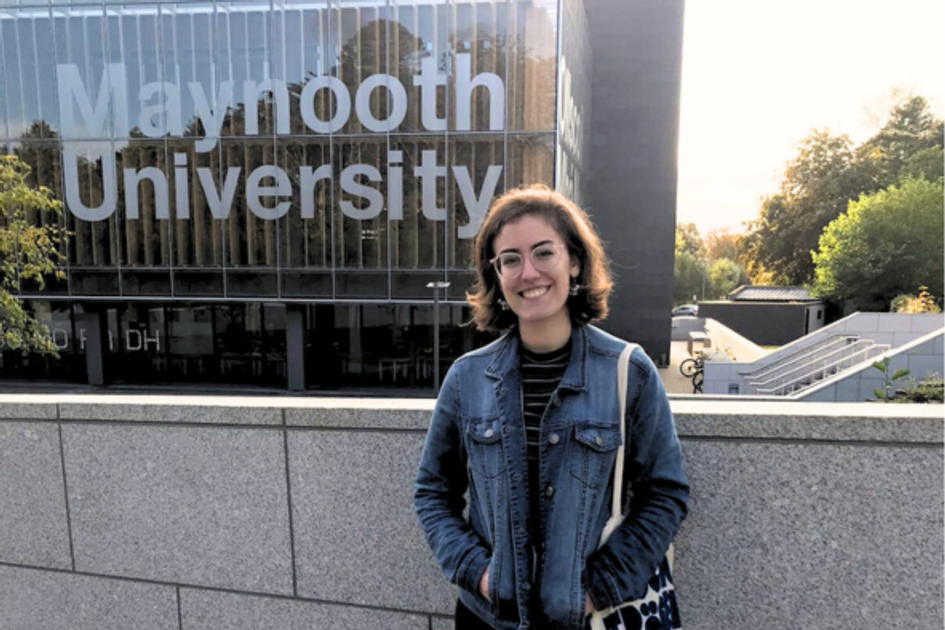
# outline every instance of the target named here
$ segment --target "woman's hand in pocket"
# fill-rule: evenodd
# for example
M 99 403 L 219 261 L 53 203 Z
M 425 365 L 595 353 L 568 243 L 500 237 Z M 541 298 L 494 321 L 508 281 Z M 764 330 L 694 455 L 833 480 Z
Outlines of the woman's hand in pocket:
M 489 594 L 489 581 L 490 571 L 491 565 L 487 565 L 486 569 L 483 574 L 480 580 L 479 585 L 479 589 L 480 593 L 487 601 L 491 601 Z

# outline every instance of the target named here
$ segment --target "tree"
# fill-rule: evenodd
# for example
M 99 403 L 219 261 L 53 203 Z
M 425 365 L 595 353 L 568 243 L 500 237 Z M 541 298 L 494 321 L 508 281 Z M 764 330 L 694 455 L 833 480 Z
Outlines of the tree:
M 935 117 L 924 97 L 906 96 L 897 98 L 889 112 L 886 122 L 875 136 L 856 148 L 847 136 L 834 136 L 827 130 L 812 132 L 800 145 L 797 157 L 788 164 L 778 192 L 764 197 L 759 219 L 748 224 L 748 233 L 739 239 L 739 257 L 755 283 L 806 284 L 813 280 L 814 269 L 810 253 L 816 249 L 823 229 L 847 209 L 848 203 L 868 194 L 898 183 L 908 177 L 923 177 L 933 182 L 942 171 L 943 122 Z
M 900 181 L 909 178 L 921 178 L 930 181 L 934 181 L 945 176 L 945 153 L 940 145 L 918 151 L 905 160 L 899 174 Z
M 905 95 L 897 98 L 890 111 L 887 120 L 878 133 L 863 144 L 858 151 L 871 172 L 876 188 L 884 188 L 897 183 L 901 180 L 903 167 L 909 162 L 911 157 L 928 149 L 943 146 L 943 121 L 937 119 L 931 110 L 926 99 L 920 96 Z
M 819 242 L 819 251 L 812 256 L 816 269 L 815 292 L 821 296 L 852 301 L 861 310 L 887 310 L 892 299 L 921 285 L 927 286 L 932 295 L 942 295 L 945 249 L 942 180 L 907 179 L 899 186 L 894 186 L 851 203 L 848 210 L 826 228 Z
M 708 290 L 711 298 L 718 299 L 726 296 L 737 287 L 749 283 L 745 270 L 736 261 L 726 258 L 719 258 L 711 262 L 708 269 Z
M 15 156 L 2 156 L 0 160 L 0 255 L 0 341 L 8 348 L 21 351 L 25 354 L 35 352 L 55 354 L 56 350 L 47 327 L 29 314 L 14 294 L 23 288 L 42 289 L 49 276 L 64 277 L 59 265 L 63 258 L 59 246 L 65 234 L 59 224 L 62 203 L 54 199 L 52 191 L 44 187 L 29 186 L 30 168 Z
M 735 260 L 738 255 L 737 243 L 738 239 L 738 235 L 734 234 L 729 227 L 710 231 L 704 239 L 708 258 L 711 260 L 726 259 Z
M 700 259 L 706 257 L 706 250 L 704 242 L 695 223 L 686 223 L 677 225 L 676 230 L 676 251 L 677 255 L 683 252 L 687 252 Z
M 801 144 L 797 157 L 788 164 L 779 192 L 763 199 L 760 219 L 749 223 L 749 236 L 744 240 L 742 253 L 749 263 L 747 267 L 753 281 L 758 282 L 764 274 L 778 284 L 800 285 L 809 282 L 813 276 L 813 266 L 809 252 L 815 249 L 823 228 L 845 210 L 849 201 L 870 190 L 871 179 L 859 160 L 852 142 L 847 135 L 834 136 L 827 130 L 814 130 Z
M 689 251 L 677 252 L 674 265 L 674 304 L 680 304 L 692 301 L 694 296 L 701 297 L 704 284 L 705 264 L 704 260 L 698 258 Z

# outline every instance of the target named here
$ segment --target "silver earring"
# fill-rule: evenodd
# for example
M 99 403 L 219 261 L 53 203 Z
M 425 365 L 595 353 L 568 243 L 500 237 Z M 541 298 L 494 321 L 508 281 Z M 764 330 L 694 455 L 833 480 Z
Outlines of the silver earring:
M 499 298 L 498 301 L 502 311 L 507 311 L 510 309 L 509 305 L 505 299 L 503 298 Z
M 582 288 L 575 280 L 572 281 L 569 288 L 569 296 L 573 297 L 577 296 Z

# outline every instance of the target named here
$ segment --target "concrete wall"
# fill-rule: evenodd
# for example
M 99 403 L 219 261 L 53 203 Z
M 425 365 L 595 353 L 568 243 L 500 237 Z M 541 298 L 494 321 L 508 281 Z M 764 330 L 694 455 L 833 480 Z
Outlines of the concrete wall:
M 393 629 L 448 630 L 455 595 L 433 562 L 412 510 L 412 482 L 433 401 L 278 398 L 188 398 L 5 395 L 0 398 L 0 627 L 4 630 L 212 630 Z M 691 630 L 729 628 L 882 630 L 942 627 L 942 427 L 940 406 L 791 404 L 722 402 L 689 398 L 673 402 L 692 488 L 691 513 L 677 539 L 676 574 L 684 626 Z
M 776 304 L 737 302 L 699 302 L 699 316 L 716 320 L 759 345 L 780 345 L 788 343 L 805 335 L 805 325 L 807 317 L 807 306 L 803 304 Z
M 670 350 L 677 184 L 677 168 L 684 1 L 675 0 L 584 0 L 590 42 L 593 49 L 592 111 L 588 134 L 590 162 L 587 166 L 586 196 L 588 209 L 606 243 L 616 277 L 616 289 L 611 300 L 611 314 L 601 327 L 623 338 L 636 340 L 657 364 L 668 365 Z
M 733 356 L 734 360 L 740 362 L 752 362 L 766 356 L 768 352 L 747 338 L 714 319 L 708 318 L 705 321 L 705 331 L 712 338 L 713 346 L 717 349 Z
M 871 365 L 875 362 L 887 356 L 890 360 L 888 371 L 891 377 L 898 370 L 905 369 L 909 370 L 909 377 L 917 382 L 934 373 L 942 377 L 944 368 L 943 361 L 945 354 L 945 329 L 929 334 L 875 358 L 856 368 L 843 373 L 799 394 L 798 399 L 811 402 L 839 402 L 862 401 L 876 398 L 874 390 L 884 388 L 883 374 Z M 904 379 L 895 382 L 894 388 L 902 388 L 905 384 Z
M 943 327 L 945 320 L 941 314 L 922 314 L 910 315 L 894 313 L 861 313 L 857 312 L 773 351 L 754 362 L 739 362 L 727 364 L 707 364 L 705 372 L 704 393 L 709 394 L 727 394 L 732 386 L 737 386 L 742 395 L 753 391 L 744 376 L 761 370 L 833 337 L 844 335 L 857 335 L 864 339 L 869 339 L 879 344 L 889 345 L 893 349 L 901 347 Z M 937 358 L 938 372 L 942 373 L 943 358 L 941 354 Z M 837 401 L 866 400 L 858 394 L 856 399 L 837 398 Z M 936 361 L 928 358 L 927 363 Z
M 684 316 L 686 317 L 676 317 L 672 318 L 671 336 L 671 341 L 688 341 L 690 332 L 704 332 L 705 328 L 705 319 L 696 317 Z

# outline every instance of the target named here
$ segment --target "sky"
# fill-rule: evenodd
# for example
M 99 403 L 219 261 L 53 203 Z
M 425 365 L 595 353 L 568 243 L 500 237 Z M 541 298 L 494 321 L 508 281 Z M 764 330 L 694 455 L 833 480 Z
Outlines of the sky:
M 758 217 L 761 197 L 776 191 L 786 163 L 795 156 L 798 144 L 813 129 L 829 128 L 834 134 L 846 133 L 857 144 L 876 133 L 896 88 L 928 98 L 938 117 L 945 117 L 945 0 L 687 0 L 685 9 L 679 157 L 677 223 L 696 222 L 701 234 L 727 227 L 742 232 L 742 222 Z

